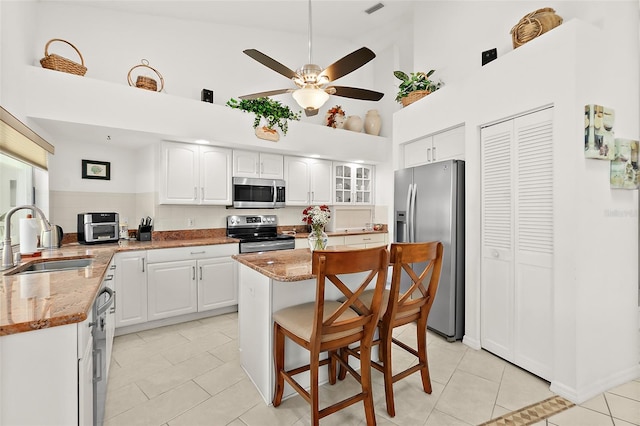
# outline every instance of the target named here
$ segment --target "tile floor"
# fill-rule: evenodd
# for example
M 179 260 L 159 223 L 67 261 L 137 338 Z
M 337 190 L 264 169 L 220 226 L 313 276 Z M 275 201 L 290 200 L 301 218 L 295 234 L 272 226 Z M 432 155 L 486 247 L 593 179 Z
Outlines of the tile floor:
M 105 419 L 105 426 L 156 425 L 164 426 L 195 425 L 267 426 L 272 425 L 287 425 L 300 426 L 309 424 L 309 406 L 300 396 L 285 400 L 278 409 L 265 404 L 239 364 L 237 337 L 237 312 L 117 337 L 114 344 L 110 370 Z M 373 372 L 376 418 L 379 425 L 467 426 L 475 425 L 552 396 L 548 383 L 484 351 L 476 351 L 458 342 L 450 343 L 430 332 L 428 350 L 433 391 L 431 395 L 422 392 L 418 373 L 394 385 L 397 417 L 391 418 L 386 413 L 381 373 Z M 619 426 L 640 425 L 640 378 L 536 424 L 538 425 L 575 426 Z M 362 403 L 322 419 L 321 425 L 365 425 Z M 324 385 L 321 389 L 321 400 L 334 400 L 359 385 L 350 376 L 334 386 Z M 403 340 L 411 343 L 416 331 L 409 325 L 397 331 Z M 413 361 L 399 352 L 393 362 L 399 366 Z

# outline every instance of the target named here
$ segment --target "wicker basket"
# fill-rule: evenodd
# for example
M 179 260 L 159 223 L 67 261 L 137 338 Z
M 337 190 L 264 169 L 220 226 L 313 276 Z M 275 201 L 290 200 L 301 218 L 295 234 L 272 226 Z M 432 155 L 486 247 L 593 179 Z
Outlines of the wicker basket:
M 128 82 L 130 86 L 133 86 L 147 90 L 155 91 L 162 91 L 164 87 L 164 80 L 161 74 L 157 70 L 150 66 L 149 67 L 149 62 L 145 59 L 143 59 L 141 64 L 136 65 L 129 70 L 128 77 Z M 135 83 L 133 82 L 131 77 L 132 71 L 138 67 L 142 67 L 147 68 L 151 70 L 159 77 L 160 81 L 160 89 L 158 90 L 157 81 L 150 77 L 142 76 L 138 76 Z
M 50 39 L 45 46 L 45 57 L 40 60 L 41 65 L 43 68 L 84 76 L 87 70 L 87 69 L 84 65 L 84 60 L 82 55 L 78 49 L 74 45 L 67 41 L 60 39 Z M 55 54 L 49 54 L 48 50 L 50 43 L 57 41 L 65 43 L 72 47 L 77 53 L 80 58 L 81 64 L 75 62 Z
M 404 107 L 405 107 L 421 99 L 431 93 L 430 92 L 429 90 L 417 90 L 412 92 L 411 92 L 405 97 L 401 98 L 401 102 L 403 106 Z
M 548 31 L 558 26 L 563 22 L 563 18 L 556 14 L 554 9 L 550 8 L 542 8 L 528 14 L 521 19 L 511 30 L 512 40 L 514 49 L 522 45 Z

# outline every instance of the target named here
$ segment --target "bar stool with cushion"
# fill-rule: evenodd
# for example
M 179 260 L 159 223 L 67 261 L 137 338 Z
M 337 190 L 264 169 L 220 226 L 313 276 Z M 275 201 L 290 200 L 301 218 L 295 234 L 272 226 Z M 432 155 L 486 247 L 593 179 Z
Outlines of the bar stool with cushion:
M 439 242 L 426 242 L 424 243 L 393 243 L 390 249 L 390 261 L 393 265 L 391 285 L 390 290 L 384 292 L 382 306 L 383 315 L 378 324 L 379 336 L 372 345 L 379 345 L 379 361 L 372 361 L 371 366 L 383 373 L 386 399 L 387 411 L 390 416 L 395 416 L 395 408 L 392 384 L 420 370 L 423 390 L 430 395 L 432 391 L 427 356 L 427 346 L 426 337 L 428 316 L 438 288 L 442 265 L 443 245 Z M 418 363 L 394 375 L 392 371 L 392 343 L 417 357 Z M 413 322 L 417 324 L 417 350 L 392 337 L 393 329 Z M 344 363 L 350 355 L 360 358 L 367 356 L 357 347 L 353 348 L 343 347 L 340 353 Z M 360 299 L 369 306 L 374 295 L 367 290 Z M 339 379 L 345 378 L 346 372 L 341 368 L 339 372 Z M 407 286 L 403 282 L 403 276 L 410 278 Z M 416 273 L 411 265 L 421 270 Z M 406 291 L 401 291 L 401 287 L 406 287 Z
M 311 424 L 318 425 L 319 419 L 363 400 L 367 425 L 376 425 L 371 386 L 370 355 L 371 345 L 378 321 L 388 265 L 388 250 L 384 247 L 341 251 L 313 251 L 312 256 L 312 271 L 316 278 L 316 301 L 285 308 L 274 313 L 274 359 L 276 379 L 273 404 L 276 408 L 281 403 L 286 380 L 311 406 Z M 350 372 L 361 384 L 361 392 L 322 409 L 319 408 L 318 389 L 318 374 L 320 365 L 328 365 L 331 385 L 335 383 L 337 364 L 343 361 L 337 357 L 337 349 L 355 343 L 359 344 L 362 357 L 360 375 L 346 364 L 340 367 Z M 285 337 L 308 350 L 310 359 L 309 364 L 285 371 Z M 310 391 L 305 390 L 293 377 L 305 371 L 310 371 Z M 370 283 L 376 283 L 370 295 L 370 302 L 366 305 L 359 299 Z M 328 358 L 320 360 L 321 352 L 328 352 Z M 340 296 L 346 297 L 343 302 L 332 300 Z M 355 278 L 346 274 L 365 273 Z

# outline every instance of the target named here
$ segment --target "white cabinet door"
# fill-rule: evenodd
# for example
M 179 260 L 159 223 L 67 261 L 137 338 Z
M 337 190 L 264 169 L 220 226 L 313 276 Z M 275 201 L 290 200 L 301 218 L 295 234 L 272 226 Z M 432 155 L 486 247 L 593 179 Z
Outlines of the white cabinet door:
M 283 156 L 281 155 L 264 153 L 260 153 L 260 177 L 264 178 L 275 179 L 284 179 L 284 163 Z
M 163 142 L 161 146 L 161 154 L 159 200 L 160 204 L 192 204 L 215 205 L 231 205 L 231 187 L 232 153 L 229 149 L 207 146 L 168 142 Z
M 432 136 L 428 136 L 418 140 L 404 144 L 404 167 L 406 168 L 429 163 L 430 161 L 427 155 L 432 146 Z
M 552 301 L 553 279 L 553 162 L 552 109 L 547 109 L 481 129 L 482 224 L 481 241 L 481 346 L 535 374 L 547 379 L 551 376 L 553 338 L 553 305 Z
M 78 362 L 78 425 L 93 425 L 93 343 L 90 338 L 84 348 L 84 350 Z
M 237 150 L 233 150 L 233 177 L 243 177 L 256 178 L 260 176 L 260 154 L 257 152 Z
M 190 313 L 197 311 L 197 283 L 196 260 L 155 263 L 148 265 L 148 277 L 149 281 L 148 292 L 148 317 L 149 321 Z
M 109 370 L 112 351 L 113 341 L 115 335 L 116 313 L 115 315 L 117 304 L 117 293 L 115 290 L 115 278 L 116 270 L 115 259 L 111 261 L 111 262 L 107 270 L 107 274 L 104 280 L 106 287 L 114 291 L 114 300 L 107 313 L 106 324 L 106 337 L 107 341 L 106 348 L 106 367 L 105 376 L 108 377 Z
M 283 169 L 284 165 L 282 155 L 238 150 L 233 150 L 233 177 L 265 178 L 272 179 L 283 179 L 284 173 Z
M 199 146 L 187 144 L 163 142 L 162 144 L 159 198 L 160 203 L 175 204 L 196 204 L 198 196 L 198 189 L 200 185 L 199 164 L 200 166 L 199 150 Z
M 205 146 L 200 146 L 200 186 L 199 203 L 207 205 L 230 205 L 232 202 L 232 187 L 231 183 L 232 151 L 228 149 Z
M 116 328 L 146 322 L 147 320 L 147 287 L 146 254 L 145 250 L 128 252 L 117 253 L 115 257 L 115 263 L 117 272 L 115 284 L 116 284 Z
M 460 126 L 444 132 L 433 135 L 431 153 L 431 162 L 443 161 L 453 159 L 464 159 L 465 149 L 465 126 Z
M 331 197 L 332 191 L 331 176 L 332 162 L 324 160 L 310 159 L 310 182 L 309 180 L 310 200 L 310 204 L 331 204 Z
M 198 260 L 197 264 L 198 280 L 198 312 L 202 311 L 224 307 L 238 304 L 236 269 L 236 262 L 232 259 L 228 257 Z
M 374 191 L 373 182 L 373 166 L 333 162 L 333 204 L 354 205 L 369 205 L 373 204 L 373 195 Z
M 301 157 L 284 157 L 284 169 L 286 185 L 286 206 L 307 206 L 310 202 L 310 191 L 309 187 L 310 173 L 310 168 L 308 159 Z

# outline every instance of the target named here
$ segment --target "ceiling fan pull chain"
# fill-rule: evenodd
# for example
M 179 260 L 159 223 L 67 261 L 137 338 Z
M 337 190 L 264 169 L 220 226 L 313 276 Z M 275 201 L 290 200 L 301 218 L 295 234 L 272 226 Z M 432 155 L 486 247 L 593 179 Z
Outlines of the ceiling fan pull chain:
M 309 62 L 307 63 L 311 64 L 313 63 L 312 60 L 312 11 L 311 0 L 309 0 L 308 3 L 308 19 L 309 23 L 308 30 L 308 38 Z

